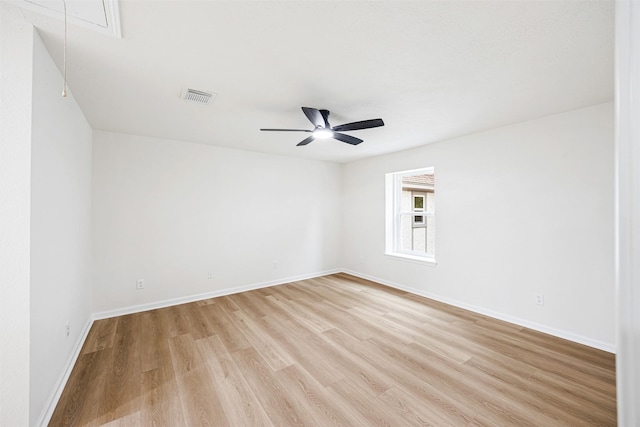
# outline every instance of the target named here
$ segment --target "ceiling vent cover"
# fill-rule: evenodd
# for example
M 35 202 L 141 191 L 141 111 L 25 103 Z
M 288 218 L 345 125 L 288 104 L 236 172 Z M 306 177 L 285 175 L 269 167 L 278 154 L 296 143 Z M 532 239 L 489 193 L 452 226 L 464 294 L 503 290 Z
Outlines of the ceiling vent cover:
M 215 93 L 198 90 L 188 88 L 184 92 L 184 99 L 193 102 L 203 104 L 209 104 L 215 96 Z

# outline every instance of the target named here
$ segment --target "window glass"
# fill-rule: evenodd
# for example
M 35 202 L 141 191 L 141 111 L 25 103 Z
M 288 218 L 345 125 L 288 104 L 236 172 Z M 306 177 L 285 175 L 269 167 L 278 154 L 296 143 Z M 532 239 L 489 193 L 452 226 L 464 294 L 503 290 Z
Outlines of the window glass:
M 435 255 L 435 177 L 434 168 L 425 168 L 417 170 L 399 172 L 387 174 L 387 254 L 434 261 Z

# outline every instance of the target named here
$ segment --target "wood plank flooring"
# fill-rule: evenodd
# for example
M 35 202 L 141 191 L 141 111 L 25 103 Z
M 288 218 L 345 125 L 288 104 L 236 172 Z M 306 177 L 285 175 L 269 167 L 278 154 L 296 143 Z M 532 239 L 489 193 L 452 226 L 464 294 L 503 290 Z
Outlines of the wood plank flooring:
M 614 355 L 343 274 L 340 274 L 109 319 L 95 321 L 51 420 L 51 426 L 412 426 L 616 426 L 615 366 Z

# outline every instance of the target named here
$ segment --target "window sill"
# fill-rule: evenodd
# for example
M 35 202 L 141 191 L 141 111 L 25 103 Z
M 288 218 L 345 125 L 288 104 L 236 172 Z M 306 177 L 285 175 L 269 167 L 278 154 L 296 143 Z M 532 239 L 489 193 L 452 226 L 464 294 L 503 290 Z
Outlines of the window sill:
M 436 266 L 437 262 L 433 258 L 429 258 L 411 255 L 407 254 L 391 253 L 385 253 L 384 256 L 393 259 L 412 263 L 421 265 Z

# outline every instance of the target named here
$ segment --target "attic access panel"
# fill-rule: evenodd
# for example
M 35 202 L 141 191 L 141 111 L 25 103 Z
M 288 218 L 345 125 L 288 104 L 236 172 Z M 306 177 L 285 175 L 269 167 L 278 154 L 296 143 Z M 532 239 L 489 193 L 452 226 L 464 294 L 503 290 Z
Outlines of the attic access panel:
M 68 23 L 77 25 L 97 31 L 101 33 L 121 38 L 119 17 L 118 0 L 66 0 L 67 16 Z M 64 20 L 64 5 L 62 0 L 11 0 L 10 3 L 22 8 L 58 19 Z

